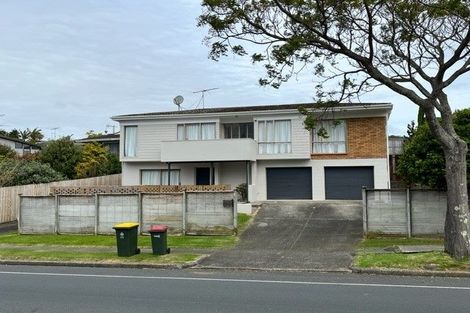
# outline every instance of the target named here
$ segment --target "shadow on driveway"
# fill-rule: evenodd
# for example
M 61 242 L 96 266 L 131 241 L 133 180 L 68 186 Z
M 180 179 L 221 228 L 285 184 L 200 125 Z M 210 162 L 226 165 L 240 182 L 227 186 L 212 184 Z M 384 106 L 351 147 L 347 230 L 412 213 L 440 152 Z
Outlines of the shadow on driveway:
M 277 201 L 263 203 L 261 208 L 251 225 L 241 236 L 239 244 L 232 249 L 216 252 L 202 262 L 201 267 L 214 267 L 266 269 L 322 270 L 346 271 L 351 263 L 355 245 L 362 239 L 362 203 L 357 201 L 326 201 L 322 202 L 304 201 Z

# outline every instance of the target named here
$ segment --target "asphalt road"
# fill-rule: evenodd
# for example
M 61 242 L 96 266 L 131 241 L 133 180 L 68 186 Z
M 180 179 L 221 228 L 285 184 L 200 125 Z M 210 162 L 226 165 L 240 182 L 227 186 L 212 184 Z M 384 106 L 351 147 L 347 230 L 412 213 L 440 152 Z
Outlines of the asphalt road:
M 11 266 L 0 266 L 0 312 L 95 312 L 192 312 L 334 312 L 469 312 L 470 279 L 446 278 L 424 278 L 356 275 L 352 274 L 243 272 L 175 271 L 117 269 Z

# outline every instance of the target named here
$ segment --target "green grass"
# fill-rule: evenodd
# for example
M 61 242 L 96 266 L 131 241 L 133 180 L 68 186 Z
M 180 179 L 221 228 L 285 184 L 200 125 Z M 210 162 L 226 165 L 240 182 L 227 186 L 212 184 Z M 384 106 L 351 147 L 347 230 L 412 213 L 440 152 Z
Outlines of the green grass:
M 116 245 L 116 240 L 114 235 L 85 235 L 67 234 L 57 235 L 53 234 L 35 235 L 19 235 L 15 233 L 0 234 L 0 244 L 23 245 L 75 246 L 111 247 Z M 168 235 L 168 247 L 192 249 L 190 248 L 211 249 L 223 248 L 233 246 L 239 239 L 235 236 L 182 236 Z M 238 216 L 238 227 L 239 233 L 245 229 L 253 216 L 241 213 Z M 138 242 L 140 247 L 151 248 L 151 240 L 149 236 L 139 236 Z
M 374 237 L 365 239 L 359 244 L 359 248 L 383 248 L 392 246 L 405 245 L 443 245 L 443 239 L 434 237 L 424 238 L 418 238 L 396 237 Z
M 457 270 L 470 271 L 470 259 L 462 261 L 457 261 L 453 259 L 447 254 L 443 252 L 428 252 L 407 254 L 399 253 L 388 253 L 372 252 L 366 248 L 382 248 L 403 245 L 443 245 L 443 239 L 438 237 L 411 238 L 392 236 L 384 236 L 382 235 L 364 239 L 358 246 L 359 250 L 354 260 L 353 264 L 358 267 L 365 268 L 386 268 L 419 270 L 420 269 L 447 270 Z
M 201 256 L 197 254 L 169 254 L 160 256 L 156 256 L 152 254 L 140 254 L 129 257 L 119 257 L 114 253 L 87 253 L 71 251 L 36 251 L 16 249 L 0 249 L 0 260 L 18 260 L 41 261 L 58 261 L 91 262 L 114 263 L 129 263 L 152 264 L 182 264 L 188 262 L 194 261 Z
M 245 230 L 248 225 L 248 224 L 252 218 L 252 216 L 244 213 L 238 213 L 237 218 L 237 223 L 238 233 L 243 232 L 241 231 Z
M 470 271 L 470 259 L 463 261 L 457 261 L 453 259 L 447 254 L 443 252 L 429 252 L 425 253 L 406 254 L 394 253 L 385 254 L 381 253 L 360 253 L 355 257 L 354 264 L 356 266 L 364 268 L 387 268 L 410 269 L 424 269 L 447 270 L 461 270 Z
M 14 233 L 10 233 L 8 234 L 0 235 L 0 244 L 25 245 L 46 245 L 69 246 L 101 246 L 108 247 L 116 245 L 116 240 L 114 235 L 73 235 L 69 234 L 57 235 L 21 235 Z M 236 243 L 238 237 L 232 236 L 168 236 L 168 247 L 189 248 L 219 248 L 231 246 Z M 140 247 L 151 247 L 151 240 L 150 236 L 139 236 L 138 242 Z

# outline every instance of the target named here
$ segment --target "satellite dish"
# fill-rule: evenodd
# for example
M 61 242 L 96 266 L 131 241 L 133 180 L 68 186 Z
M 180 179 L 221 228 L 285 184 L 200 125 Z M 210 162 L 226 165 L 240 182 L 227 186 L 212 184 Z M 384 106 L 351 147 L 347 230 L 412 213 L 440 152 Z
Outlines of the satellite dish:
M 182 110 L 181 109 L 180 105 L 181 105 L 182 102 L 183 104 L 184 98 L 180 95 L 176 96 L 173 100 L 174 103 L 177 107 L 178 105 L 178 111 Z

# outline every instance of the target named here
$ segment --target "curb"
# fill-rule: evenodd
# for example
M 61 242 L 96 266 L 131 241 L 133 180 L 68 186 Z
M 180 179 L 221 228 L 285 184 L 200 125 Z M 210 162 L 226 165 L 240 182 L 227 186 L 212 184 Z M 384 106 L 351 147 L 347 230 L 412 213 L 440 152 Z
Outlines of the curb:
M 106 268 L 132 268 L 141 269 L 145 268 L 162 269 L 172 269 L 172 270 L 189 268 L 197 266 L 206 256 L 202 256 L 194 261 L 184 263 L 180 264 L 157 264 L 125 263 L 109 263 L 87 262 L 75 262 L 53 261 L 38 261 L 16 260 L 0 260 L 0 265 L 17 265 L 40 266 L 52 266 L 75 267 L 83 267 Z
M 352 273 L 363 274 L 387 275 L 406 276 L 416 276 L 439 277 L 457 277 L 470 278 L 470 272 L 454 271 L 444 271 L 422 270 L 413 270 L 390 268 L 392 269 L 368 268 L 350 267 Z
M 313 269 L 304 269 L 282 268 L 267 268 L 245 267 L 235 267 L 213 266 L 202 266 L 198 265 L 192 268 L 200 270 L 221 270 L 244 271 L 251 271 L 274 272 L 288 272 L 293 273 L 297 272 L 332 273 L 350 273 L 353 271 L 348 268 L 340 268 L 330 269 L 326 268 L 322 269 L 323 268 Z

